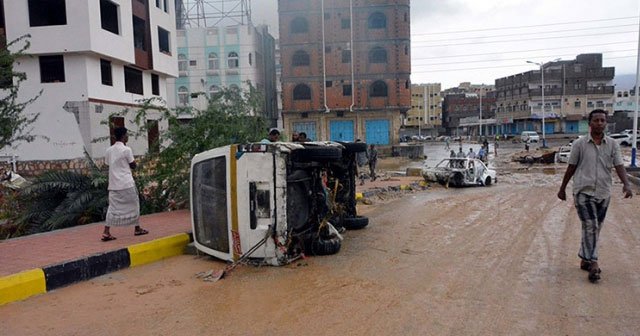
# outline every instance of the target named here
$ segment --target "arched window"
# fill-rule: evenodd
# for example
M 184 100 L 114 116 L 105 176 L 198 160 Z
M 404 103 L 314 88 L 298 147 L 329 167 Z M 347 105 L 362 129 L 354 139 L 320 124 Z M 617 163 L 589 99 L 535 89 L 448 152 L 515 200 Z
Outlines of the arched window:
M 188 103 L 188 94 L 189 96 L 188 90 L 186 87 L 182 86 L 178 88 L 178 104 L 184 106 L 186 106 Z
M 293 99 L 296 100 L 310 100 L 311 98 L 311 91 L 310 87 L 304 84 L 298 84 L 293 90 Z
M 383 13 L 379 12 L 374 12 L 369 16 L 368 21 L 368 28 L 371 29 L 382 29 L 386 28 L 387 24 L 386 16 Z
M 178 57 L 178 61 L 179 71 L 187 71 L 187 59 L 186 55 L 182 54 L 179 54 Z
M 385 82 L 381 80 L 378 80 L 373 83 L 370 87 L 370 96 L 373 97 L 387 97 L 388 93 L 387 86 Z
M 297 33 L 307 33 L 309 29 L 307 20 L 303 17 L 295 17 L 291 22 L 290 28 L 290 32 L 294 34 Z
M 292 65 L 295 66 L 309 66 L 310 64 L 310 58 L 308 53 L 302 50 L 297 50 L 294 54 L 292 58 Z
M 212 52 L 208 54 L 208 69 L 212 70 L 216 70 L 219 69 L 219 61 L 218 56 L 216 53 Z
M 231 68 L 238 68 L 239 66 L 239 61 L 238 54 L 235 52 L 230 52 L 228 55 L 228 67 Z
M 209 97 L 212 98 L 218 93 L 220 92 L 220 88 L 219 87 L 215 85 L 211 85 L 209 89 Z
M 387 53 L 385 49 L 381 47 L 375 47 L 370 50 L 369 55 L 369 63 L 387 63 Z

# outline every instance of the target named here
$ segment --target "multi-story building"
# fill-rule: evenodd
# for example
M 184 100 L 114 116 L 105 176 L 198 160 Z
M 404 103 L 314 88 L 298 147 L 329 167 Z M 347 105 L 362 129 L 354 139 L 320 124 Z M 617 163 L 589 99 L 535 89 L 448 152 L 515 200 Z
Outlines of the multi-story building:
M 633 119 L 635 115 L 636 107 L 635 87 L 629 90 L 617 90 L 614 99 L 614 112 L 611 120 L 613 123 L 613 132 L 620 132 L 623 130 L 633 128 Z
M 543 92 L 542 83 L 544 78 L 544 111 L 545 133 L 549 134 L 557 132 L 566 133 L 585 133 L 588 128 L 586 117 L 591 110 L 598 108 L 613 112 L 614 87 L 612 83 L 615 72 L 614 67 L 602 67 L 602 54 L 582 54 L 577 56 L 575 60 L 547 62 L 543 65 L 544 76 L 539 69 L 495 80 L 495 86 L 497 91 L 496 112 L 496 131 L 501 134 L 518 134 L 523 131 L 528 130 L 542 131 L 543 110 L 542 103 Z
M 169 106 L 191 106 L 201 110 L 207 108 L 208 98 L 220 91 L 222 87 L 249 90 L 249 82 L 264 96 L 261 111 L 250 111 L 265 117 L 271 126 L 275 126 L 278 118 L 275 58 L 275 40 L 270 34 L 266 25 L 254 27 L 249 19 L 243 24 L 223 25 L 208 27 L 185 27 L 177 30 L 178 62 L 179 78 L 169 80 Z
M 306 132 L 312 140 L 337 140 L 352 141 L 359 137 L 369 143 L 385 145 L 398 142 L 398 132 L 405 114 L 410 109 L 410 9 L 409 0 L 341 0 L 304 1 L 280 0 L 279 5 L 280 43 L 282 69 L 283 123 L 288 131 Z
M 0 0 L 0 5 L 4 10 L 4 27 L 7 40 L 11 41 L 25 34 L 30 34 L 29 56 L 22 56 L 13 66 L 15 71 L 24 72 L 28 79 L 21 84 L 19 95 L 21 101 L 43 93 L 33 104 L 28 105 L 24 113 L 29 114 L 40 113 L 30 133 L 38 137 L 32 143 L 13 143 L 10 148 L 0 149 L 3 155 L 18 155 L 20 161 L 60 160 L 65 161 L 83 158 L 85 151 L 94 158 L 102 157 L 109 144 L 110 127 L 123 126 L 135 130 L 136 126 L 128 118 L 120 117 L 112 118 L 110 125 L 105 123 L 111 114 L 139 106 L 141 99 L 156 97 L 166 99 L 166 78 L 177 75 L 174 5 L 172 1 L 120 0 L 46 0 Z M 137 156 L 150 149 L 158 149 L 158 134 L 167 124 L 159 124 L 152 112 L 147 119 L 148 134 L 137 138 L 131 137 L 129 144 Z M 107 140 L 93 141 L 102 138 Z
M 434 137 L 437 136 L 442 125 L 442 103 L 443 99 L 441 93 L 441 83 L 430 83 L 426 84 L 411 84 L 411 108 L 408 112 L 403 125 L 406 129 L 411 129 L 411 134 L 429 135 Z
M 494 134 L 490 126 L 494 123 L 495 109 L 494 107 L 496 102 L 495 91 L 486 91 L 482 88 L 476 93 L 450 93 L 444 96 L 442 112 L 442 125 L 448 135 L 466 136 L 489 135 Z M 482 130 L 479 129 L 482 124 Z M 466 89 L 461 91 L 467 91 Z

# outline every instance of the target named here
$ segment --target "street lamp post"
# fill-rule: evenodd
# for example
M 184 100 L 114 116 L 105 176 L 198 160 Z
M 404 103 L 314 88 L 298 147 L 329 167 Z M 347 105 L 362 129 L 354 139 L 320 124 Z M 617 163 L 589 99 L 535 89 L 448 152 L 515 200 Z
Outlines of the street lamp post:
M 541 88 L 542 110 L 542 148 L 547 148 L 546 143 L 546 138 L 545 115 L 545 95 L 544 72 L 544 68 L 545 62 L 541 62 L 525 61 L 528 63 L 535 64 L 539 66 L 540 67 L 541 75 L 541 84 L 542 88 Z M 553 62 L 560 60 L 559 58 L 552 61 Z
M 482 137 L 482 98 L 482 94 L 483 84 L 482 84 L 480 89 L 479 106 L 479 135 L 481 139 Z

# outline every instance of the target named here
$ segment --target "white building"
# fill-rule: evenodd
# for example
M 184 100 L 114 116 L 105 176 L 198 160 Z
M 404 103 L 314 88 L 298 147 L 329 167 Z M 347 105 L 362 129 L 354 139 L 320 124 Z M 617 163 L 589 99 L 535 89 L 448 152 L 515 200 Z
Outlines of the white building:
M 0 0 L 0 4 L 4 9 L 4 21 L 7 40 L 11 41 L 25 34 L 30 34 L 31 47 L 26 51 L 32 56 L 20 58 L 14 65 L 14 71 L 26 72 L 27 80 L 21 84 L 20 95 L 23 99 L 35 96 L 42 90 L 42 96 L 28 108 L 27 113 L 40 113 L 32 134 L 41 136 L 31 143 L 17 143 L 8 148 L 0 149 L 0 155 L 19 155 L 19 161 L 50 160 L 70 160 L 83 157 L 85 149 L 93 158 L 103 157 L 106 149 L 110 144 L 109 139 L 93 143 L 94 139 L 108 137 L 113 126 L 102 124 L 113 113 L 138 107 L 141 99 L 156 97 L 167 100 L 166 79 L 177 76 L 174 0 Z M 143 155 L 166 126 L 153 120 L 156 116 L 147 121 L 150 128 L 148 136 L 129 139 L 135 155 Z M 115 118 L 111 124 L 136 129 L 131 118 Z
M 276 126 L 276 121 L 278 117 L 277 104 L 277 89 L 275 76 L 275 41 L 268 31 L 267 26 L 254 27 L 249 21 L 248 23 L 216 27 L 197 27 L 177 30 L 178 63 L 179 77 L 168 81 L 170 95 L 167 101 L 170 107 L 190 106 L 201 110 L 207 108 L 207 98 L 224 88 L 239 88 L 247 91 L 249 82 L 263 95 L 264 101 L 261 113 L 272 126 Z

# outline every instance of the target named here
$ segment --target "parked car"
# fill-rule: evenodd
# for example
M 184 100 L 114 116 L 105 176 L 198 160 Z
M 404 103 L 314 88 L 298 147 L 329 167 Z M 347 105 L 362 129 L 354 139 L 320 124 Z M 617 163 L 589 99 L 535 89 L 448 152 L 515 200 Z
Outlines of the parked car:
M 303 143 L 276 142 L 227 145 L 198 154 L 192 159 L 190 183 L 192 227 L 195 247 L 206 254 L 228 261 L 234 261 L 240 258 L 250 258 L 264 264 L 275 265 L 284 265 L 304 254 L 311 255 L 327 255 L 336 253 L 340 250 L 342 238 L 336 227 L 351 229 L 365 228 L 369 218 L 357 216 L 355 206 L 355 174 L 356 170 L 355 153 L 366 150 L 366 143 L 307 142 Z
M 569 158 L 572 146 L 570 145 L 566 145 L 564 146 L 560 146 L 557 155 L 557 162 L 566 163 L 567 163 Z
M 487 186 L 497 182 L 497 175 L 495 170 L 488 168 L 480 159 L 460 158 L 448 158 L 442 160 L 434 167 L 424 167 L 422 171 L 423 178 L 428 182 L 436 182 L 448 186 L 462 187 L 463 186 L 476 186 L 478 185 Z
M 609 136 L 615 140 L 620 146 L 630 146 L 633 142 L 632 135 L 628 134 L 619 133 L 617 134 L 610 134 Z
M 523 131 L 521 134 L 521 141 L 524 142 L 528 140 L 531 142 L 539 142 L 540 138 L 536 131 Z

